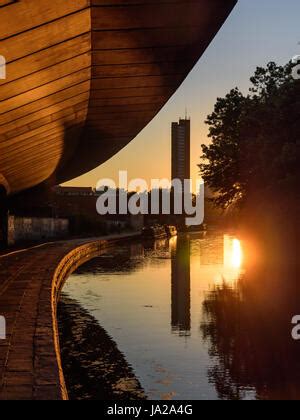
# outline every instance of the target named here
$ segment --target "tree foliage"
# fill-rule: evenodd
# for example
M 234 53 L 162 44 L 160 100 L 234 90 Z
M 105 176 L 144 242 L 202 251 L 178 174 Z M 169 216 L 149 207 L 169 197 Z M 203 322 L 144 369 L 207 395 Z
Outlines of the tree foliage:
M 292 67 L 291 63 L 283 67 L 271 62 L 264 68 L 259 67 L 252 78 L 249 93 L 245 96 L 237 87 L 228 93 L 225 98 L 218 98 L 213 113 L 207 117 L 206 122 L 209 126 L 210 146 L 202 145 L 203 154 L 201 158 L 200 171 L 206 183 L 216 195 L 214 201 L 216 205 L 225 209 L 231 206 L 242 206 L 252 193 L 262 192 L 272 188 L 279 188 L 283 185 L 290 188 L 298 188 L 300 148 L 300 81 L 294 80 L 291 73 Z

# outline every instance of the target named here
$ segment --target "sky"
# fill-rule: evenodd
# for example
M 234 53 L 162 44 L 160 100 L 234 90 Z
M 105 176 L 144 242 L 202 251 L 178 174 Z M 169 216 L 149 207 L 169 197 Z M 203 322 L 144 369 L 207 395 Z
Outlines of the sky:
M 205 123 L 206 118 L 213 110 L 217 97 L 223 97 L 233 88 L 237 86 L 246 94 L 250 84 L 249 80 L 257 66 L 264 66 L 270 61 L 274 61 L 280 64 L 285 64 L 293 57 L 300 53 L 300 0 L 239 0 L 238 4 L 196 66 L 179 89 L 151 123 L 125 148 L 104 164 L 91 172 L 66 184 L 70 186 L 90 186 L 95 188 L 99 180 L 106 178 L 114 179 L 117 184 L 119 170 L 127 170 L 129 179 L 142 178 L 149 183 L 152 178 L 171 178 L 171 122 L 185 116 L 186 108 L 191 121 L 191 176 L 194 182 L 199 178 L 198 164 L 200 163 L 201 145 L 209 143 L 208 134 L 208 127 Z

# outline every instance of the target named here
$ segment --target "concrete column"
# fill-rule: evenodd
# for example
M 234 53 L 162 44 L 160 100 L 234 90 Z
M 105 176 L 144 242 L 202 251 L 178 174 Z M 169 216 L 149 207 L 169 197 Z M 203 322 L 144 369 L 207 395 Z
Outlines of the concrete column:
M 5 188 L 0 185 L 0 249 L 3 249 L 7 248 L 8 244 L 8 206 L 7 193 Z

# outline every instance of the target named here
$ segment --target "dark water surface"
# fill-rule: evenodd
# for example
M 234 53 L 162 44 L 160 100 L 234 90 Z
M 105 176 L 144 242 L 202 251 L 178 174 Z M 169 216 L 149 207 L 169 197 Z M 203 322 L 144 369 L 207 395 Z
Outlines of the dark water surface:
M 283 268 L 280 261 L 276 264 L 253 263 L 245 250 L 245 245 L 238 237 L 222 232 L 209 232 L 206 236 L 194 235 L 148 244 L 132 244 L 112 251 L 85 264 L 66 283 L 64 293 L 67 297 L 77 301 L 90 317 L 106 331 L 106 349 L 108 336 L 117 344 L 118 359 L 128 365 L 125 376 L 135 375 L 137 388 L 141 385 L 149 399 L 169 400 L 250 399 L 300 399 L 300 344 L 291 338 L 291 318 L 300 311 L 300 287 L 296 272 L 292 269 Z M 62 346 L 64 350 L 64 363 L 68 363 L 68 349 L 71 343 L 62 336 Z M 89 364 L 88 357 L 84 351 L 76 357 L 84 360 L 85 366 Z M 95 363 L 95 353 L 91 352 L 91 363 Z M 72 365 L 68 364 L 68 375 L 72 375 Z M 68 317 L 67 303 L 64 316 Z

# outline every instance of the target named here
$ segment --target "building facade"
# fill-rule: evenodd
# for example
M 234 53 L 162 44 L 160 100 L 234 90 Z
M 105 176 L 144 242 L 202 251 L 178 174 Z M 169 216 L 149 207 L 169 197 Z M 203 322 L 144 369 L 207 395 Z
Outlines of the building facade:
M 191 145 L 190 136 L 190 119 L 180 119 L 178 124 L 177 122 L 172 122 L 172 180 L 176 179 L 180 179 L 182 182 L 186 179 L 190 179 L 190 149 Z

